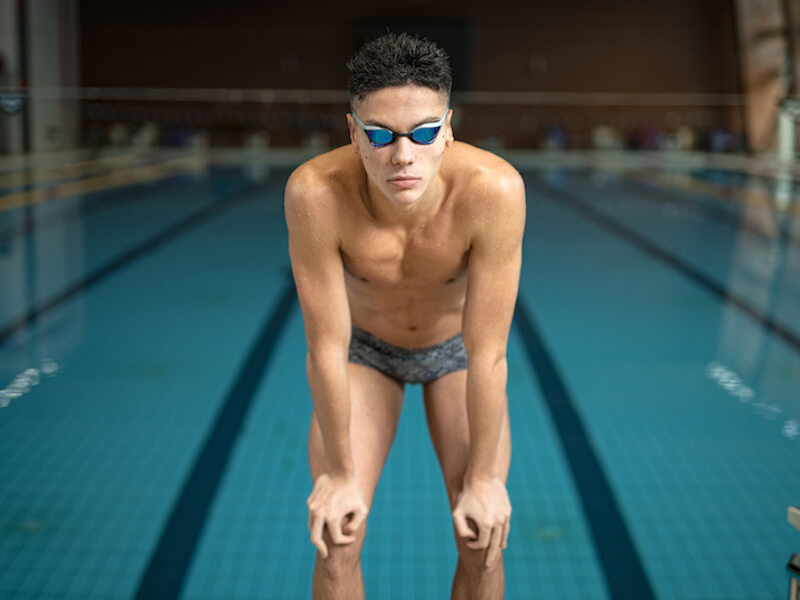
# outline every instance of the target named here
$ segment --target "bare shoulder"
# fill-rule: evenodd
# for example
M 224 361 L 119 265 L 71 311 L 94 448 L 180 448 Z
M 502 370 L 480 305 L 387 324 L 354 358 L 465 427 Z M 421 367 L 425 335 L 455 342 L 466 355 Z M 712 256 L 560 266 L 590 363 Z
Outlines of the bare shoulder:
M 348 174 L 352 169 L 352 162 L 342 148 L 338 148 L 320 155 L 302 164 L 292 172 L 287 182 L 284 197 L 286 208 L 298 208 L 317 211 L 335 208 L 334 204 L 346 195 L 348 183 Z
M 287 224 L 290 231 L 303 226 L 308 229 L 320 231 L 324 229 L 330 234 L 335 232 L 338 218 L 357 194 L 356 186 L 359 180 L 357 171 L 358 163 L 354 161 L 355 155 L 344 146 L 318 156 L 302 164 L 294 170 L 287 181 L 284 197 L 284 205 Z
M 495 217 L 504 216 L 515 221 L 524 220 L 525 208 L 525 188 L 523 179 L 517 170 L 504 159 L 490 152 L 462 142 L 455 142 L 450 149 L 451 154 L 447 158 L 448 179 L 453 181 L 453 191 L 458 195 L 458 201 L 472 216 L 483 215 L 489 210 Z

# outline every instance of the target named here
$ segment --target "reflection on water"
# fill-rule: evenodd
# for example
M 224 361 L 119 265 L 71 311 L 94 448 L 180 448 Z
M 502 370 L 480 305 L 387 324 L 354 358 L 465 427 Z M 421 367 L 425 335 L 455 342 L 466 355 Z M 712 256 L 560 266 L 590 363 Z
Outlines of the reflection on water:
M 26 349 L 24 363 L 37 364 L 43 356 L 60 356 L 81 341 L 85 325 L 85 298 L 79 294 L 49 313 L 42 320 L 29 317 L 57 297 L 80 282 L 86 276 L 87 226 L 83 211 L 87 203 L 97 201 L 96 197 L 89 195 L 72 197 L 0 211 L 0 281 L 4 282 L 0 290 L 0 331 L 15 331 L 15 341 Z M 34 334 L 34 326 L 40 327 Z M 15 369 L 11 364 L 5 368 Z
M 782 416 L 784 411 L 781 407 L 774 403 L 758 400 L 755 391 L 743 382 L 741 376 L 725 365 L 717 361 L 711 361 L 706 368 L 706 374 L 708 378 L 717 382 L 719 386 L 743 404 L 751 404 L 754 413 L 767 420 L 775 420 Z M 789 418 L 782 422 L 782 428 L 781 432 L 784 437 L 791 440 L 797 439 L 800 435 L 800 420 L 793 418 Z
M 719 362 L 713 361 L 707 365 L 706 370 L 707 376 L 711 379 L 716 381 L 720 386 L 742 402 L 750 402 L 755 396 L 754 391 L 744 383 L 738 375 Z
M 800 435 L 800 421 L 794 419 L 790 419 L 784 424 L 782 432 L 784 436 L 790 439 L 797 439 Z
M 777 320 L 790 329 L 794 328 L 796 310 L 791 308 L 794 294 L 790 265 L 797 250 L 791 229 L 794 218 L 787 208 L 797 183 L 789 173 L 780 181 L 775 178 L 728 172 L 723 173 L 706 173 L 706 177 L 752 192 L 747 202 L 739 207 L 741 225 L 731 252 L 729 270 L 725 278 L 728 288 L 751 300 L 765 318 Z M 781 433 L 788 439 L 798 439 L 798 421 L 795 417 L 788 418 L 787 413 L 796 411 L 795 400 L 787 392 L 790 387 L 772 366 L 776 352 L 774 335 L 765 327 L 753 327 L 752 321 L 743 318 L 738 308 L 728 303 L 721 316 L 717 355 L 719 361 L 709 366 L 708 375 L 730 392 L 743 390 L 741 380 L 746 378 L 760 396 L 759 401 L 752 400 L 753 411 L 766 419 L 785 418 Z M 776 191 L 781 191 L 782 200 L 777 200 Z
M 769 168 L 767 172 L 750 173 L 746 172 L 715 168 L 698 169 L 692 172 L 692 176 L 699 180 L 711 183 L 733 192 L 744 192 L 748 197 L 748 203 L 760 197 L 764 198 L 766 208 L 782 213 L 793 213 L 797 216 L 800 211 L 800 181 L 792 165 L 778 163 Z
M 41 382 L 41 376 L 54 377 L 62 370 L 60 366 L 55 360 L 49 359 L 44 359 L 39 368 L 30 367 L 18 374 L 4 389 L 0 389 L 0 408 L 5 408 L 9 406 L 11 402 L 20 398 L 29 392 Z

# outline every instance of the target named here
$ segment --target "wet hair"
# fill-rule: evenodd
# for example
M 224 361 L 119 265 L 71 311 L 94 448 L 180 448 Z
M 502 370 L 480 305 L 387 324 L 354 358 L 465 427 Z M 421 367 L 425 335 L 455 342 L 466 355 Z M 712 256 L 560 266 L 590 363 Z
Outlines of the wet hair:
M 405 33 L 395 34 L 391 32 L 365 43 L 347 63 L 348 79 L 348 90 L 351 107 L 354 102 L 363 100 L 369 93 L 388 87 L 407 85 L 416 85 L 429 88 L 437 92 L 444 93 L 449 99 L 452 85 L 452 77 L 448 54 L 432 41 L 411 36 Z

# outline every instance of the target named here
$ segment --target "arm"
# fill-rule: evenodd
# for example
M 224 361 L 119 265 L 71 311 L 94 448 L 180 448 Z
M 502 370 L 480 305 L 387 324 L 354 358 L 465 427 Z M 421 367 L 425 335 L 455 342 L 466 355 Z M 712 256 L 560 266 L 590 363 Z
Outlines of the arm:
M 487 565 L 494 562 L 507 542 L 510 505 L 504 483 L 494 471 L 502 426 L 507 410 L 506 388 L 507 376 L 507 344 L 518 289 L 525 215 L 525 198 L 524 185 L 519 175 L 509 167 L 507 172 L 476 188 L 479 230 L 475 235 L 469 257 L 467 292 L 463 320 L 463 335 L 469 360 L 467 379 L 467 412 L 470 435 L 470 448 L 462 492 L 453 515 L 460 536 L 475 538 L 475 533 L 467 527 L 467 516 L 478 525 L 477 538 L 468 544 L 473 548 L 487 548 Z
M 327 526 L 334 543 L 350 543 L 354 538 L 343 533 L 342 522 L 350 514 L 349 531 L 355 531 L 366 516 L 366 509 L 356 483 L 350 441 L 350 403 L 347 367 L 351 327 L 349 308 L 345 288 L 343 267 L 335 224 L 335 199 L 322 181 L 301 167 L 290 177 L 285 194 L 285 212 L 289 235 L 289 249 L 292 268 L 304 321 L 308 351 L 306 367 L 315 413 L 322 435 L 328 473 L 318 478 L 308 502 L 312 540 L 325 558 L 328 551 L 322 539 L 323 526 Z

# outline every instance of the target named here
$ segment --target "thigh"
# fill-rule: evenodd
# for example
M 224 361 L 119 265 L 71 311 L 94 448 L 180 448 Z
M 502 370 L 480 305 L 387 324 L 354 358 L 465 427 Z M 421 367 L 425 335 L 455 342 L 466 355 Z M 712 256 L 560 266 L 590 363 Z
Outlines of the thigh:
M 466 390 L 467 370 L 463 370 L 450 373 L 424 386 L 424 396 L 426 416 L 432 441 L 440 463 L 451 506 L 453 506 L 462 487 L 468 459 L 470 438 L 466 402 Z M 496 473 L 505 482 L 507 477 L 511 454 L 511 438 L 507 409 L 503 421 L 496 461 Z
M 369 367 L 348 362 L 348 372 L 351 402 L 351 421 L 350 425 L 351 445 L 356 475 L 365 503 L 370 507 L 376 486 L 394 439 L 403 403 L 403 388 L 402 384 Z M 313 413 L 309 438 L 309 462 L 313 481 L 327 469 L 325 461 L 325 453 L 320 429 L 315 415 Z

